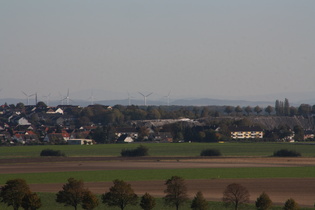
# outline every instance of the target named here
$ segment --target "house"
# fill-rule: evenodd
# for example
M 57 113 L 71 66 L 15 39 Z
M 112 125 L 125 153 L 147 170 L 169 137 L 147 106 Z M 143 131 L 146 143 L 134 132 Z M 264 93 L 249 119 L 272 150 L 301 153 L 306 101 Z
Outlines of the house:
M 68 139 L 67 142 L 69 145 L 93 145 L 93 140 L 91 139 Z
M 263 129 L 262 129 L 258 126 L 237 126 L 235 127 L 229 127 L 229 129 L 231 133 L 231 137 L 234 139 L 262 139 L 263 137 Z
M 306 130 L 304 133 L 304 140 L 310 139 L 314 139 L 315 136 L 313 131 L 311 130 Z
M 123 134 L 121 135 L 117 138 L 117 142 L 131 143 L 134 142 L 134 139 L 130 136 L 127 134 Z
M 117 128 L 116 131 L 115 135 L 119 138 L 120 136 L 125 135 L 126 135 L 132 138 L 133 139 L 137 139 L 138 137 L 138 131 L 134 128 L 130 127 L 126 127 L 124 128 Z
M 167 131 L 162 130 L 160 131 L 159 131 L 156 135 L 154 139 L 157 141 L 164 142 L 173 142 L 173 137 L 171 132 L 167 132 Z
M 48 134 L 45 136 L 43 141 L 45 142 L 49 142 L 53 144 L 61 144 L 66 143 L 66 142 L 62 134 L 63 133 L 52 133 Z
M 31 124 L 26 118 L 19 115 L 15 115 L 13 116 L 12 116 L 8 119 L 10 123 L 17 125 L 31 125 Z

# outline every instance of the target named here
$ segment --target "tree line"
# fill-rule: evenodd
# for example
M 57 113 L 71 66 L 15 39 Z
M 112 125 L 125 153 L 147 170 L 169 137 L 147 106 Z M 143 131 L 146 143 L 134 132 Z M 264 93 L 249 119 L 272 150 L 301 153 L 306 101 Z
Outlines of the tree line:
M 129 184 L 122 180 L 116 179 L 108 191 L 101 195 L 102 204 L 103 203 L 110 207 L 116 207 L 123 210 L 129 205 L 135 206 L 139 205 L 142 210 L 151 210 L 157 205 L 154 197 L 147 193 L 140 197 L 135 193 L 130 184 Z M 8 206 L 12 206 L 14 210 L 18 210 L 21 206 L 25 210 L 36 210 L 41 208 L 42 206 L 41 200 L 36 193 L 32 193 L 25 180 L 21 179 L 13 179 L 7 181 L 5 185 L 0 188 L 0 201 L 4 203 Z M 99 201 L 98 197 L 85 187 L 83 180 L 77 180 L 73 178 L 69 178 L 60 191 L 56 195 L 55 201 L 66 206 L 71 206 L 76 210 L 80 206 L 86 210 L 93 210 L 99 205 Z M 166 206 L 173 207 L 177 210 L 189 201 L 187 186 L 185 182 L 185 179 L 179 176 L 173 176 L 166 180 L 163 201 Z M 230 183 L 225 189 L 222 197 L 222 201 L 226 207 L 230 207 L 237 210 L 244 204 L 249 204 L 250 194 L 246 187 L 237 183 Z M 207 210 L 209 207 L 209 203 L 204 197 L 202 192 L 198 191 L 190 203 L 191 210 Z M 255 201 L 255 205 L 258 210 L 269 210 L 272 206 L 272 202 L 269 196 L 264 191 Z M 285 203 L 283 209 L 286 210 L 296 210 L 300 208 L 294 199 L 290 198 Z

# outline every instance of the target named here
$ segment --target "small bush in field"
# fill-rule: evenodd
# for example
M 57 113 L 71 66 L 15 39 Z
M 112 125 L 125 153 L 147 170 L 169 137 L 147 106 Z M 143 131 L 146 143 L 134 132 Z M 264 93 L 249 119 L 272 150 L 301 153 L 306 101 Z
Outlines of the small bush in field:
M 200 154 L 200 156 L 220 156 L 222 155 L 220 151 L 217 149 L 204 149 L 206 150 L 202 150 Z
M 40 156 L 65 156 L 65 154 L 59 150 L 45 149 L 41 151 Z
M 125 157 L 129 157 L 144 156 L 148 156 L 148 148 L 142 145 L 141 145 L 135 149 L 123 149 L 121 152 L 121 156 Z
M 300 157 L 301 155 L 300 153 L 293 150 L 292 150 L 283 149 L 279 150 L 275 152 L 274 152 L 273 156 L 276 157 Z

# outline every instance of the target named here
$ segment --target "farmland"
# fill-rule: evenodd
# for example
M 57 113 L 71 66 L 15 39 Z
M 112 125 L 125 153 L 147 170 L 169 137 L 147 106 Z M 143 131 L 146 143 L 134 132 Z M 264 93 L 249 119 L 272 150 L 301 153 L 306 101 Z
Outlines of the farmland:
M 190 198 L 192 198 L 198 190 L 202 191 L 207 200 L 211 201 L 212 209 L 222 209 L 221 205 L 217 202 L 221 200 L 223 190 L 230 183 L 237 182 L 247 187 L 251 195 L 252 204 L 262 191 L 266 191 L 276 205 L 281 205 L 290 197 L 294 198 L 301 206 L 312 207 L 315 200 L 315 158 L 314 145 L 269 143 L 236 143 L 216 144 L 181 143 L 177 144 L 145 144 L 149 149 L 150 157 L 128 158 L 119 157 L 122 148 L 135 148 L 140 144 L 125 144 L 82 146 L 42 146 L 0 147 L 1 158 L 0 163 L 0 184 L 3 185 L 8 179 L 17 178 L 24 178 L 34 192 L 38 192 L 48 204 L 50 199 L 54 200 L 54 193 L 60 190 L 62 185 L 70 177 L 83 180 L 88 188 L 93 192 L 100 195 L 109 189 L 114 179 L 122 179 L 131 184 L 136 193 L 140 196 L 147 192 L 157 198 L 161 209 L 162 203 L 160 198 L 164 195 L 164 181 L 171 176 L 176 175 L 181 176 L 186 180 Z M 299 151 L 303 157 L 295 158 L 278 158 L 270 157 L 274 151 L 282 148 Z M 47 148 L 60 150 L 65 153 L 68 157 L 53 158 L 39 157 L 40 151 Z M 222 157 L 199 157 L 200 151 L 206 148 L 215 148 L 220 150 L 223 155 Z M 54 208 L 67 209 L 54 202 L 45 206 L 55 205 Z M 105 209 L 103 205 L 97 209 Z M 189 209 L 189 204 L 188 206 L 182 209 Z M 126 208 L 130 209 L 140 209 L 138 208 Z

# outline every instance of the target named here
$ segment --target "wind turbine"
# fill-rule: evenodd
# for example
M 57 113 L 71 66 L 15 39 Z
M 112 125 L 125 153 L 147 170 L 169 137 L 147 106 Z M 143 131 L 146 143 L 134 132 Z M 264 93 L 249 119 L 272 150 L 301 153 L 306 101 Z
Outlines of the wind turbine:
M 29 105 L 29 99 L 30 97 L 35 95 L 36 94 L 31 94 L 29 95 L 22 91 L 22 92 L 27 98 L 27 105 Z
M 170 90 L 167 96 L 165 96 L 167 99 L 167 106 L 171 105 L 170 104 L 170 95 L 171 91 Z
M 128 104 L 130 107 L 131 103 L 131 98 L 133 98 L 135 97 L 132 97 L 128 91 L 127 90 L 128 96 Z
M 93 94 L 93 90 L 91 90 L 91 96 L 89 97 L 90 101 L 90 104 L 93 105 L 94 105 L 94 101 L 95 99 Z
M 67 95 L 64 99 L 61 100 L 66 100 L 66 105 L 70 105 L 69 104 L 70 99 L 72 101 L 69 96 L 69 90 L 68 88 Z
M 141 94 L 144 98 L 144 106 L 147 106 L 146 100 L 148 96 L 151 96 L 149 95 L 153 94 L 153 92 L 147 95 L 145 95 L 140 92 L 138 93 Z

